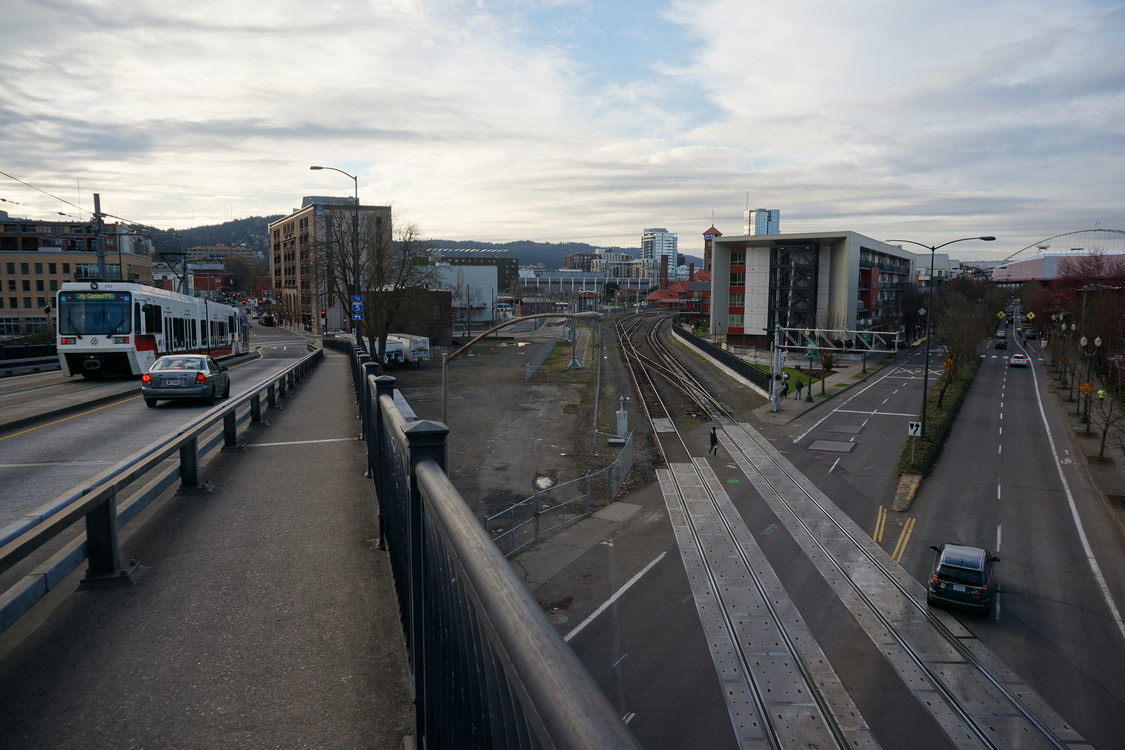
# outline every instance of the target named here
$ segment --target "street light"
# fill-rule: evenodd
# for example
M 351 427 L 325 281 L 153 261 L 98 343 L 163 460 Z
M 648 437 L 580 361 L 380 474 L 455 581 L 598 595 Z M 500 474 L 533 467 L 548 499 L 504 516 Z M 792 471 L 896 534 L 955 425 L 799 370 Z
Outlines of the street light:
M 946 242 L 940 245 L 927 245 L 915 241 L 890 239 L 886 241 L 912 244 L 929 249 L 931 254 L 929 281 L 929 307 L 926 314 L 926 341 L 924 365 L 923 394 L 921 417 L 921 436 L 926 437 L 926 419 L 929 369 L 934 298 L 934 261 L 936 250 L 954 243 L 973 240 L 986 241 L 995 241 L 995 236 L 982 236 L 962 238 Z
M 1087 360 L 1087 369 L 1086 378 L 1084 384 L 1086 392 L 1085 393 L 1085 410 L 1081 420 L 1086 424 L 1085 434 L 1090 435 L 1089 418 L 1090 394 L 1093 390 L 1090 384 L 1091 368 L 1091 363 L 1093 358 L 1102 344 L 1100 337 L 1095 337 L 1092 348 L 1087 348 L 1087 338 L 1083 335 L 1080 340 L 1081 351 Z
M 338 172 L 352 179 L 354 184 L 354 209 L 353 232 L 353 279 L 354 283 L 353 296 L 362 296 L 359 269 L 359 236 L 358 232 L 359 222 L 358 177 L 336 167 L 314 165 L 309 167 L 310 170 L 329 170 Z M 353 314 L 355 343 L 361 346 L 360 331 L 361 320 Z

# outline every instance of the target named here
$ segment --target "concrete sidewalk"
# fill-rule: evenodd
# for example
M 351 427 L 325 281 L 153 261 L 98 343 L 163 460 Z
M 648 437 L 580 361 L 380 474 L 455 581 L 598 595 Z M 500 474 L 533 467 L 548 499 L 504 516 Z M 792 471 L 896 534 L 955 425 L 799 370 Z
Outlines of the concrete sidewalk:
M 363 475 L 365 464 L 347 358 L 328 349 L 323 362 L 260 424 L 238 435 L 245 448 L 228 450 L 209 459 L 201 476 L 210 489 L 168 493 L 122 533 L 122 556 L 149 568 L 134 587 L 76 591 L 78 572 L 0 637 L 0 745 L 6 748 L 77 747 L 400 747 L 413 729 L 412 696 L 397 604 L 386 553 L 376 550 L 377 514 L 372 484 Z

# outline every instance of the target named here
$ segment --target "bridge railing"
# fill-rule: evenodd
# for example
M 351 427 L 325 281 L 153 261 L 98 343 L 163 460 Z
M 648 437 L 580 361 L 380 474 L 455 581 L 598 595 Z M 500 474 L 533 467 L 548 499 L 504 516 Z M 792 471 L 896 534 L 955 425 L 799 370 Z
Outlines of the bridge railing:
M 411 421 L 395 403 L 393 377 L 377 375 L 377 367 L 362 350 L 352 348 L 353 369 L 362 385 L 357 393 L 368 449 L 368 464 L 379 502 L 380 545 L 388 550 L 407 645 L 415 695 L 417 741 L 420 747 L 510 748 L 640 748 L 639 744 L 583 665 L 555 629 L 446 474 L 448 428 L 438 421 Z
M 270 409 L 323 358 L 323 350 L 318 348 L 285 369 L 266 378 L 241 395 L 227 399 L 189 423 L 42 506 L 17 521 L 0 528 L 0 575 L 67 534 L 76 522 L 85 519 L 85 536 L 64 543 L 44 560 L 35 559 L 33 567 L 0 593 L 0 631 L 4 630 L 85 561 L 88 569 L 81 585 L 85 587 L 117 585 L 133 581 L 140 568 L 121 564 L 117 532 L 176 481 L 186 488 L 199 487 L 201 457 L 218 445 L 236 446 L 239 421 L 261 422 L 263 398 Z M 147 482 L 138 492 L 132 488 L 141 478 Z M 164 462 L 171 457 L 179 458 L 169 469 Z

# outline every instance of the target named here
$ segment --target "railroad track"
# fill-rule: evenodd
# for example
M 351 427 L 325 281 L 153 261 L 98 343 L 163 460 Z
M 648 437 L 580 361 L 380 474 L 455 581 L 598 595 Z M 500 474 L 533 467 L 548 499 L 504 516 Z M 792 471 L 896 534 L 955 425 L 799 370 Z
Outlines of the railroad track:
M 677 415 L 697 410 L 719 426 L 721 444 L 924 708 L 929 711 L 955 747 L 1026 747 L 1071 748 L 1087 746 L 1079 734 L 990 653 L 952 615 L 925 605 L 924 588 L 751 426 L 738 421 L 667 349 L 659 334 L 660 318 L 629 316 L 618 322 L 618 334 L 642 405 L 654 427 L 668 469 L 658 471 L 666 503 L 740 746 L 768 746 L 871 747 L 878 745 L 707 461 L 694 456 L 676 425 Z

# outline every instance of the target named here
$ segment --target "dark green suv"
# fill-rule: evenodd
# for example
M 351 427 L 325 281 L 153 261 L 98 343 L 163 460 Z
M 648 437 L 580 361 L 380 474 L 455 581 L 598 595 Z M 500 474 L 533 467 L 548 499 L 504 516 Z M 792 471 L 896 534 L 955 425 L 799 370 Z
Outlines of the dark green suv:
M 928 586 L 927 602 L 931 605 L 956 605 L 987 614 L 991 611 L 994 591 L 992 580 L 994 565 L 1000 559 L 981 548 L 957 544 L 945 544 L 931 547 L 936 553 Z

